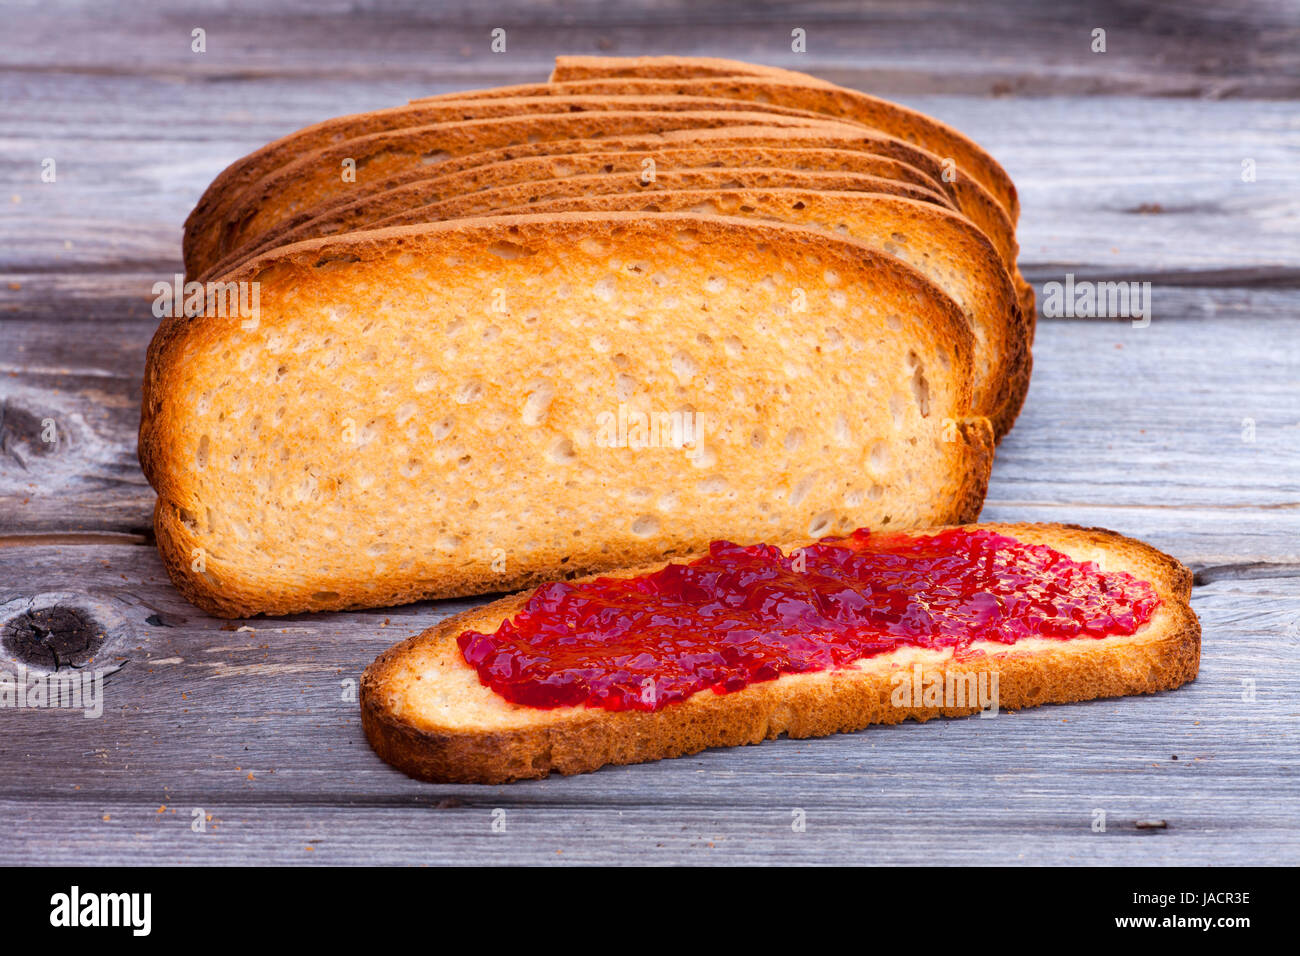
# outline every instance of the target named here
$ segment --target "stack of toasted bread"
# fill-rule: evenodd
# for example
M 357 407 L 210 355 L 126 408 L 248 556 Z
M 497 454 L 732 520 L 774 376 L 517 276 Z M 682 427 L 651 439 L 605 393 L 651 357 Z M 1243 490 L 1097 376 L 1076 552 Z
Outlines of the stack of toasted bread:
M 1035 299 L 1017 268 L 1017 190 L 998 163 L 962 134 L 918 112 L 799 73 L 716 59 L 560 57 L 550 83 L 449 94 L 312 125 L 238 160 L 214 180 L 185 225 L 187 309 L 164 320 L 148 352 L 140 443 L 141 464 L 158 493 L 154 525 L 172 580 L 193 603 L 223 617 L 353 608 L 507 590 L 691 556 L 713 541 L 798 542 L 868 528 L 889 531 L 969 523 L 980 514 L 996 443 L 1013 425 L 1028 388 Z M 412 774 L 440 779 L 499 780 L 664 756 L 783 733 L 820 734 L 886 719 L 876 705 L 893 658 L 881 658 L 845 685 L 843 676 L 791 678 L 652 714 L 546 714 L 508 704 L 479 683 L 454 644 L 469 624 L 497 626 L 519 606 L 515 599 L 430 632 L 388 653 L 367 675 L 362 713 L 375 748 Z M 1021 537 L 1151 580 L 1168 610 L 1128 641 L 1010 657 L 1014 705 L 1172 687 L 1196 673 L 1184 577 L 1175 562 L 1125 539 L 1019 525 Z

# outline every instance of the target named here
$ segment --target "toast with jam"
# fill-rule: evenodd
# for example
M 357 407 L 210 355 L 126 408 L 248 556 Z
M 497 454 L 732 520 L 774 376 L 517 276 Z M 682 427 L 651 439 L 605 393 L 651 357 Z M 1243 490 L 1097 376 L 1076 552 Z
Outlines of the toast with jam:
M 946 293 L 903 261 L 856 240 L 785 223 L 703 214 L 591 212 L 467 219 L 354 233 L 282 247 L 222 277 L 226 285 L 258 288 L 257 314 L 165 318 L 150 346 L 143 387 L 139 458 L 158 496 L 154 528 L 163 560 L 176 586 L 200 608 L 227 617 L 375 606 L 520 588 L 563 577 L 659 561 L 698 550 L 722 533 L 742 542 L 966 522 L 979 515 L 992 463 L 993 427 L 973 407 L 976 343 L 968 318 Z
M 416 779 L 492 784 L 694 754 L 707 748 L 753 744 L 779 737 L 817 737 L 885 724 L 1171 690 L 1195 678 L 1199 668 L 1200 626 L 1188 603 L 1192 574 L 1177 561 L 1149 546 L 1108 531 L 1060 525 L 984 525 L 907 532 L 854 534 L 779 548 L 714 542 L 707 552 L 668 563 L 544 586 L 447 619 L 380 655 L 361 679 L 361 711 L 365 734 L 378 756 Z

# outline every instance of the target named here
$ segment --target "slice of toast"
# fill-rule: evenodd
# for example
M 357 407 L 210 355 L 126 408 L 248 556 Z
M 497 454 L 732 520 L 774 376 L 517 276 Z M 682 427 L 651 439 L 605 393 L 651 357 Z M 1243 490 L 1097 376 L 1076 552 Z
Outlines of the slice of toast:
M 822 112 L 864 124 L 917 144 L 941 157 L 951 157 L 959 167 L 981 183 L 1006 211 L 1013 225 L 1019 220 L 1018 194 L 1010 177 L 996 160 L 967 136 L 932 117 L 860 91 L 844 88 L 804 73 L 726 59 L 699 57 L 635 57 L 559 56 L 550 80 L 572 91 L 595 90 L 609 87 L 583 87 L 584 82 L 617 79 L 660 79 L 664 86 L 623 87 L 630 90 L 699 91 L 699 95 L 718 95 L 733 99 L 752 99 Z
M 578 573 L 663 559 L 724 535 L 743 541 L 825 534 L 859 526 L 916 527 L 974 519 L 987 486 L 994 439 L 989 421 L 971 412 L 972 332 L 956 303 L 913 269 L 856 241 L 792 226 L 707 215 L 590 213 L 466 220 L 361 233 L 283 247 L 225 278 L 259 285 L 259 315 L 166 319 L 151 343 L 143 388 L 140 458 L 145 475 L 159 494 L 154 520 L 160 552 L 177 588 L 204 610 L 226 616 L 364 607 L 515 588 Z
M 425 169 L 451 156 L 516 143 L 575 138 L 593 138 L 687 128 L 748 125 L 816 127 L 835 122 L 822 115 L 785 110 L 769 111 L 745 102 L 732 111 L 723 100 L 674 97 L 539 97 L 457 101 L 428 108 L 398 108 L 396 118 L 410 121 L 347 137 L 346 122 L 318 148 L 311 148 L 324 134 L 292 136 L 271 145 L 280 164 L 248 183 L 243 182 L 259 162 L 231 167 L 209 188 L 185 223 L 182 253 L 194 276 L 231 249 L 242 233 L 229 229 L 232 218 L 242 226 L 251 213 L 254 223 L 270 214 L 312 205 L 329 196 L 348 192 L 358 179 L 378 180 L 401 169 Z M 364 131 L 366 114 L 349 125 Z M 435 118 L 416 126 L 422 113 L 432 113 Z
M 806 738 L 859 730 L 870 725 L 974 714 L 980 703 L 894 697 L 902 683 L 943 687 L 984 674 L 989 685 L 996 674 L 996 706 L 1001 710 L 1171 690 L 1195 678 L 1199 667 L 1200 625 L 1190 607 L 1191 573 L 1174 559 L 1142 543 L 1105 530 L 1061 525 L 975 525 L 1029 544 L 1047 545 L 1076 561 L 1093 561 L 1104 572 L 1125 572 L 1151 585 L 1162 602 L 1152 618 L 1131 636 L 1023 639 L 1011 645 L 979 640 L 964 653 L 903 647 L 837 669 L 784 675 L 723 695 L 707 689 L 656 710 L 609 710 L 571 706 L 543 709 L 511 703 L 483 684 L 462 654 L 456 638 L 465 631 L 490 633 L 524 606 L 529 594 L 514 595 L 445 620 L 383 653 L 366 671 L 360 684 L 363 731 L 379 757 L 411 776 L 432 781 L 494 784 L 693 754 L 711 747 L 753 744 L 778 737 Z M 655 570 L 658 566 L 623 571 L 606 577 L 629 577 Z
M 606 194 L 588 177 L 575 177 L 560 184 L 571 198 L 535 198 L 517 206 L 497 206 L 497 214 L 554 213 L 587 210 L 614 211 L 689 212 L 775 220 L 849 236 L 908 263 L 949 294 L 969 318 L 976 339 L 973 391 L 973 410 L 990 418 L 997 439 L 1009 432 L 1025 400 L 1031 372 L 1030 335 L 1009 276 L 986 237 L 959 214 L 899 195 L 779 187 L 755 176 L 752 183 L 745 170 L 728 171 L 736 184 L 713 188 L 676 189 L 670 176 L 661 180 L 660 190 Z M 435 219 L 464 214 L 455 210 L 463 204 L 474 214 L 484 214 L 483 201 L 502 203 L 501 189 L 488 191 L 428 207 Z M 400 216 L 378 223 L 382 226 L 405 224 L 413 221 Z
M 795 186 L 832 191 L 852 190 L 894 194 L 951 208 L 948 198 L 923 186 L 856 173 L 791 170 L 770 167 L 734 168 L 711 165 L 695 168 L 655 168 L 652 182 L 642 183 L 646 154 L 619 154 L 643 159 L 634 170 L 625 168 L 617 172 L 614 161 L 597 167 L 587 161 L 582 164 L 594 170 L 584 174 L 569 173 L 561 178 L 521 179 L 522 170 L 495 171 L 498 177 L 518 180 L 478 190 L 465 189 L 475 178 L 475 169 L 432 180 L 420 180 L 345 205 L 327 204 L 318 214 L 300 222 L 296 219 L 284 223 L 217 263 L 200 281 L 223 275 L 247 260 L 285 244 L 386 225 L 436 221 L 449 218 L 465 218 L 509 204 L 528 203 L 574 195 L 577 188 L 603 192 L 633 189 L 702 188 L 730 183 L 760 183 L 773 186 Z M 539 171 L 546 168 L 536 160 L 522 160 Z M 489 171 L 476 178 L 481 182 L 493 173 Z M 626 166 L 635 160 L 630 158 L 620 165 Z

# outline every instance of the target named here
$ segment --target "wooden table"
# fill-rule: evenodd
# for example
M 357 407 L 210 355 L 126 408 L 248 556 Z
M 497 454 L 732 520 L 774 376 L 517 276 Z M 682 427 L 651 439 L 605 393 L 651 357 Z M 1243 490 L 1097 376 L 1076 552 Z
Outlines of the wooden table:
M 414 0 L 362 13 L 353 4 L 243 3 L 92 4 L 84 12 L 45 2 L 7 6 L 0 41 L 0 206 L 0 619 L 27 620 L 29 608 L 65 607 L 62 654 L 103 634 L 93 667 L 110 669 L 101 719 L 51 709 L 0 710 L 0 863 L 591 863 L 1300 863 L 1300 676 L 1300 29 L 1293 4 L 1218 3 L 1203 13 L 1172 3 L 1065 14 L 1010 1 L 958 10 L 897 0 L 864 15 L 838 3 L 747 5 L 739 15 L 698 3 L 609 4 L 580 0 L 552 12 L 455 1 L 433 12 Z M 307 122 L 449 89 L 545 79 L 554 52 L 687 53 L 735 56 L 807 70 L 915 105 L 969 132 L 1005 164 L 1021 189 L 1023 266 L 1031 281 L 1127 279 L 1152 283 L 1152 323 L 1042 318 L 1032 388 L 1021 421 L 1000 449 L 984 517 L 1100 524 L 1149 541 L 1193 566 L 1204 642 L 1200 679 L 1178 692 L 793 741 L 505 787 L 437 786 L 410 781 L 375 758 L 362 738 L 352 688 L 379 650 L 472 602 L 230 623 L 205 617 L 171 589 L 150 541 L 152 494 L 135 461 L 143 352 L 154 328 L 149 287 L 179 271 L 180 224 L 208 181 L 232 159 Z M 488 53 L 489 30 L 507 28 L 507 54 Z M 790 52 L 791 29 L 807 30 L 808 53 Z M 1095 27 L 1106 29 L 1108 53 L 1089 51 Z M 191 52 L 192 29 L 205 29 L 207 53 Z M 40 179 L 46 157 L 56 160 L 56 182 Z M 58 443 L 40 440 L 52 419 Z

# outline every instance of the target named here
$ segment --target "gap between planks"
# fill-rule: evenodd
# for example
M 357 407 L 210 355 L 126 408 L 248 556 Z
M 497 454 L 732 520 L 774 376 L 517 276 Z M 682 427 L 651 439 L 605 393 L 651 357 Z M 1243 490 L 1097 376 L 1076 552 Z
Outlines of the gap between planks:
M 136 546 L 155 547 L 155 542 L 152 533 L 103 532 L 82 532 L 56 533 L 0 534 L 0 548 L 88 546 Z M 1199 566 L 1194 562 L 1189 566 L 1194 573 L 1193 586 L 1198 587 L 1224 580 L 1249 580 L 1300 577 L 1300 563 L 1243 561 L 1244 562 Z M 1294 508 L 1300 505 L 1287 504 L 1268 506 L 1244 506 L 1240 507 Z M 1000 502 L 1003 506 L 1016 503 Z

